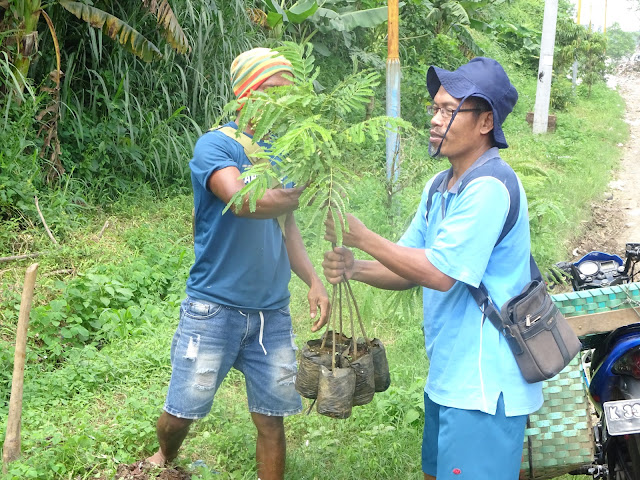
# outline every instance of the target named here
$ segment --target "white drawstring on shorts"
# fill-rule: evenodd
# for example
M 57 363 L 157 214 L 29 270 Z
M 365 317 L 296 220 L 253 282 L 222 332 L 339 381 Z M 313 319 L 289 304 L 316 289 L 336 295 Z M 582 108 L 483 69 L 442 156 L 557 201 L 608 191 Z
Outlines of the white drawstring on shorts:
M 259 339 L 259 343 L 263 350 L 265 355 L 267 355 L 267 353 L 266 349 L 263 344 L 263 340 L 264 322 L 264 316 L 262 311 L 259 311 L 260 320 L 261 322 L 260 326 Z

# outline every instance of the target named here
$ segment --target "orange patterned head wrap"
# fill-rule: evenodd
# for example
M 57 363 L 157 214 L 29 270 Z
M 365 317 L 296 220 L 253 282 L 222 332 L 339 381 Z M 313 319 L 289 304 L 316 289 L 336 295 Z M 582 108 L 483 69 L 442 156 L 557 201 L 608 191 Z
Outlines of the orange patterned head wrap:
M 279 72 L 287 72 L 292 73 L 292 65 L 287 59 L 276 51 L 268 48 L 255 48 L 241 54 L 235 58 L 231 65 L 231 82 L 234 93 L 238 99 L 245 97 L 253 90 L 257 89 L 265 80 Z

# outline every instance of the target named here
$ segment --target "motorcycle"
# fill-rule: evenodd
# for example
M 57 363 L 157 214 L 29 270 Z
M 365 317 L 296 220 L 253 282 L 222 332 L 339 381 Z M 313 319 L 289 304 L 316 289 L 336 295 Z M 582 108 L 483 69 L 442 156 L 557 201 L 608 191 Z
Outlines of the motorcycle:
M 603 336 L 594 346 L 581 352 L 584 377 L 596 419 L 593 429 L 595 456 L 592 464 L 584 466 L 570 473 L 577 475 L 591 475 L 594 479 L 615 480 L 640 480 L 640 315 L 639 322 L 618 328 Z M 578 291 L 624 284 L 636 281 L 636 265 L 640 260 L 640 243 L 626 243 L 624 261 L 620 256 L 596 251 L 587 254 L 575 263 L 559 262 L 548 276 L 549 284 L 570 283 L 573 290 Z

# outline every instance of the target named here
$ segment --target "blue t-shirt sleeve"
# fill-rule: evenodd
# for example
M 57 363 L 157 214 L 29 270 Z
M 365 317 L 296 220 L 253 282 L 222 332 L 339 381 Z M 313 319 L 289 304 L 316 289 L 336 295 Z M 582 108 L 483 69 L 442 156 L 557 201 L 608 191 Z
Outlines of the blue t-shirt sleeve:
M 439 225 L 433 242 L 426 250 L 426 255 L 429 260 L 438 270 L 455 279 L 476 287 L 480 284 L 495 245 L 504 225 L 509 210 L 510 198 L 505 185 L 494 177 L 482 177 L 470 182 L 448 209 L 445 217 Z
M 229 142 L 234 142 L 222 133 L 213 131 L 206 133 L 199 138 L 195 146 L 193 157 L 189 164 L 194 178 L 203 188 L 207 189 L 207 182 L 212 173 L 218 170 L 228 167 L 233 167 L 240 168 L 236 160 L 234 160 L 234 153 Z
M 428 196 L 428 192 L 433 181 L 433 177 L 425 187 L 422 194 L 419 207 L 408 228 L 397 243 L 402 246 L 414 248 L 425 248 L 426 218 L 426 207 Z

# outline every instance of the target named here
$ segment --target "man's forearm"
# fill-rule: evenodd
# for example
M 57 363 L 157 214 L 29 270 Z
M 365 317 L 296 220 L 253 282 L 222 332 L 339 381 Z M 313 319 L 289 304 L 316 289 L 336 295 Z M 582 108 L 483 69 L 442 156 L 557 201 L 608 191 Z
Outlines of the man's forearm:
M 415 284 L 401 277 L 393 272 L 376 260 L 372 261 L 368 260 L 355 260 L 354 265 L 354 271 L 351 279 L 365 283 L 374 287 L 389 290 L 405 290 L 414 287 Z
M 294 214 L 289 214 L 285 224 L 285 240 L 291 268 L 294 273 L 310 287 L 313 281 L 320 280 L 316 273 L 306 251 L 299 229 L 295 221 Z
M 447 291 L 456 281 L 440 271 L 427 259 L 424 250 L 401 246 L 383 238 L 373 232 L 368 231 L 367 235 L 359 241 L 356 247 L 372 256 L 384 267 L 397 276 L 405 280 L 408 286 L 419 285 L 436 290 Z M 375 275 L 383 275 L 384 271 L 375 269 L 371 272 L 364 273 L 367 279 L 376 282 Z M 390 282 L 392 278 L 387 274 L 384 278 L 385 282 Z M 361 267 L 366 271 L 367 267 Z
M 232 210 L 237 216 L 246 218 L 261 219 L 265 219 L 276 218 L 282 215 L 292 212 L 298 208 L 298 201 L 300 193 L 295 189 L 267 189 L 262 197 L 257 201 L 255 210 L 251 212 L 249 197 L 247 194 L 243 200 L 242 206 L 238 209 L 233 205 Z

